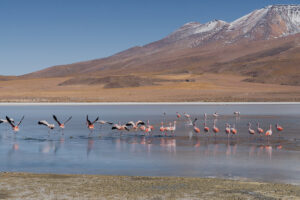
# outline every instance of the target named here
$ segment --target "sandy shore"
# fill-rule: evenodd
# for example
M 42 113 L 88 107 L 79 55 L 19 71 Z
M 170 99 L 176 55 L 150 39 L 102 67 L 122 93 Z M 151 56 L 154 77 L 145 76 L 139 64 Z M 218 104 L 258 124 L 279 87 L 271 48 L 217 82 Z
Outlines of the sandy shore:
M 154 177 L 109 176 L 95 175 L 68 175 L 46 174 L 14 173 L 0 173 L 0 199 L 300 199 L 300 186 L 284 184 L 263 183 L 244 181 L 227 180 L 211 178 Z

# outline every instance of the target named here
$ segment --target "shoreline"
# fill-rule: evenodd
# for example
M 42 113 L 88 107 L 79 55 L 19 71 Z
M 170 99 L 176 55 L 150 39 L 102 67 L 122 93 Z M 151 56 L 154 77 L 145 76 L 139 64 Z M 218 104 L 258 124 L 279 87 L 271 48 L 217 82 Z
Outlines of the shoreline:
M 40 106 L 41 105 L 300 105 L 300 102 L 0 102 L 0 106 L 21 105 L 28 105 L 32 106 L 36 105 Z
M 124 176 L 96 175 L 78 175 L 56 174 L 40 174 L 17 172 L 0 172 L 0 199 L 200 199 L 287 199 L 300 199 L 300 186 L 288 184 L 273 183 L 239 180 L 233 180 L 214 178 L 171 177 Z

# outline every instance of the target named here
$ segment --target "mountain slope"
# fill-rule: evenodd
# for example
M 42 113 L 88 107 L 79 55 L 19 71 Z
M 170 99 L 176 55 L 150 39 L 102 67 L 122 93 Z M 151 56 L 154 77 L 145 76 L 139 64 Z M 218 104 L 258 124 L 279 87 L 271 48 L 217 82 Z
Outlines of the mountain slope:
M 298 72 L 299 63 L 299 59 L 300 34 L 296 34 L 300 32 L 300 5 L 278 5 L 274 6 L 269 6 L 252 12 L 230 23 L 225 22 L 220 20 L 216 20 L 203 24 L 196 22 L 187 23 L 180 28 L 161 40 L 146 45 L 141 47 L 135 47 L 106 58 L 60 66 L 56 66 L 43 70 L 22 76 L 22 78 L 60 77 L 69 76 L 100 76 L 139 74 L 194 73 L 203 73 L 207 72 L 220 73 L 230 73 L 248 76 L 251 76 L 244 81 L 298 85 L 300 84 L 297 80 L 300 76 Z

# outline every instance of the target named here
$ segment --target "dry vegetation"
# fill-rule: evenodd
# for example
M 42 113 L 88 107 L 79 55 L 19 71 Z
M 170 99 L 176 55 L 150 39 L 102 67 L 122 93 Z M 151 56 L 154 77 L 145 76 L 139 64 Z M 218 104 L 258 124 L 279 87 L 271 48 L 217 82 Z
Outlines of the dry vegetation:
M 0 199 L 93 199 L 229 199 L 285 199 L 300 199 L 300 187 L 298 186 L 283 184 L 264 183 L 216 179 L 198 178 L 162 177 L 139 177 L 117 176 L 85 175 L 63 175 L 39 174 L 17 173 L 0 173 Z
M 292 86 L 272 84 L 251 83 L 243 81 L 248 77 L 226 74 L 187 74 L 159 75 L 149 75 L 149 77 L 134 75 L 140 76 L 142 80 L 149 80 L 150 84 L 128 87 L 133 79 L 128 79 L 127 87 L 108 88 L 106 83 L 102 82 L 95 84 L 60 85 L 72 77 L 51 78 L 29 79 L 20 79 L 4 81 L 0 81 L 0 98 L 2 102 L 130 102 L 180 102 L 207 101 L 239 101 L 243 102 L 248 101 L 300 101 L 300 86 Z M 113 86 L 122 85 L 126 79 L 123 78 L 113 79 Z
M 300 101 L 300 34 L 280 38 L 267 40 L 247 41 L 242 40 L 236 43 L 225 45 L 219 42 L 215 42 L 202 46 L 192 48 L 184 45 L 183 41 L 169 44 L 164 42 L 164 39 L 144 46 L 130 49 L 106 58 L 71 64 L 51 67 L 37 72 L 18 77 L 0 77 L 0 101 L 5 102 L 137 102 L 172 102 L 219 101 L 239 101 L 243 102 L 252 101 Z

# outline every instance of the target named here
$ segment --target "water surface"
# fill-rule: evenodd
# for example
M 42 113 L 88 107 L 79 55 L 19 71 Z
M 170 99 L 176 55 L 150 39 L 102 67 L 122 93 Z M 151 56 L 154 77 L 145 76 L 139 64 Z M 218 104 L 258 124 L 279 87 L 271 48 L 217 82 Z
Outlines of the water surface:
M 7 115 L 18 121 L 25 114 L 25 119 L 18 133 L 14 134 L 5 123 L 0 125 L 0 171 L 18 171 L 44 173 L 92 174 L 159 176 L 194 176 L 198 177 L 247 178 L 264 181 L 271 181 L 300 184 L 300 105 L 295 104 L 229 105 L 141 105 L 0 105 L 0 117 L 3 118 Z M 105 120 L 124 123 L 131 120 L 149 120 L 156 128 L 151 136 L 145 135 L 141 132 L 120 132 L 111 130 L 109 126 L 98 126 L 92 134 L 86 127 L 85 118 L 88 113 L 92 120 L 98 116 Z M 254 124 L 258 121 L 266 131 L 270 123 L 274 126 L 277 122 L 285 128 L 280 135 L 274 128 L 272 137 L 268 140 L 264 137 L 248 135 L 247 122 Z M 38 120 L 44 119 L 54 124 L 51 114 L 56 114 L 59 118 L 64 119 L 73 116 L 63 133 L 57 129 L 48 133 L 47 128 L 37 125 Z M 213 122 L 211 114 L 218 111 L 221 115 L 216 123 L 220 130 L 220 134 L 203 135 L 203 113 L 210 114 L 207 123 L 211 128 Z M 165 121 L 170 122 L 177 120 L 177 128 L 174 136 L 161 136 L 159 129 L 160 123 L 163 119 L 163 112 L 167 113 Z M 184 119 L 176 120 L 175 112 L 186 112 L 201 120 L 196 124 L 202 129 L 200 134 L 193 133 L 193 127 L 188 125 Z M 226 122 L 234 125 L 235 121 L 238 132 L 237 136 L 227 138 L 224 132 Z M 231 114 L 235 111 L 241 111 L 241 116 L 237 119 Z

